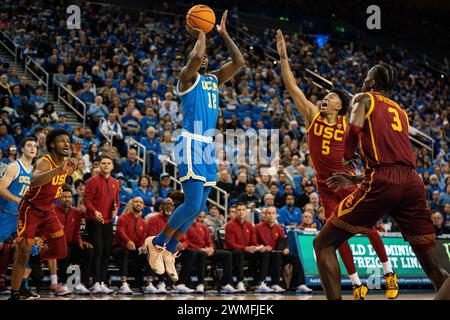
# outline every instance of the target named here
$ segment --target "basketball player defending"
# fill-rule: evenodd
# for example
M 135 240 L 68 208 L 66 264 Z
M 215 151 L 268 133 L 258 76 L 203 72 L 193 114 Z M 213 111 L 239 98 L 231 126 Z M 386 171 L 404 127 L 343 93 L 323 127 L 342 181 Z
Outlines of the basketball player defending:
M 205 33 L 201 30 L 186 26 L 188 32 L 198 40 L 186 60 L 187 64 L 182 68 L 177 86 L 177 91 L 181 101 L 183 116 L 183 129 L 174 149 L 178 170 L 184 193 L 184 203 L 175 210 L 164 229 L 155 237 L 146 238 L 146 244 L 149 265 L 158 274 L 168 273 L 173 281 L 179 280 L 175 267 L 175 253 L 178 242 L 189 228 L 206 203 L 212 185 L 216 185 L 216 166 L 214 145 L 212 136 L 215 129 L 219 111 L 219 86 L 233 77 L 244 65 L 244 59 L 238 48 L 226 31 L 227 10 L 222 17 L 220 26 L 216 26 L 218 32 L 223 38 L 231 56 L 232 61 L 226 63 L 218 70 L 207 73 L 208 59 L 206 54 Z
M 342 188 L 331 188 L 327 186 L 327 179 L 336 173 L 346 171 L 353 175 L 355 170 L 347 171 L 341 161 L 344 155 L 344 134 L 346 126 L 346 120 L 345 115 L 348 109 L 349 99 L 346 93 L 341 90 L 332 90 L 323 98 L 320 109 L 308 100 L 297 84 L 289 65 L 285 40 L 281 30 L 277 30 L 277 47 L 280 57 L 283 80 L 288 91 L 300 113 L 304 116 L 307 129 L 307 136 L 311 157 L 317 176 L 318 189 L 327 220 L 341 200 L 354 191 L 357 187 L 353 186 Z M 393 271 L 387 256 L 381 237 L 374 228 L 367 235 L 381 262 L 386 280 L 386 297 L 393 299 L 398 296 L 398 288 L 396 275 Z M 363 300 L 368 290 L 367 286 L 363 285 L 357 274 L 352 253 L 346 240 L 339 248 L 339 252 L 353 285 L 354 300 Z
M 435 232 L 425 198 L 425 189 L 422 181 L 415 169 L 415 156 L 409 140 L 409 125 L 407 113 L 395 102 L 388 98 L 395 82 L 395 73 L 393 68 L 386 64 L 378 64 L 369 70 L 362 88 L 363 93 L 354 96 L 350 109 L 350 121 L 344 136 L 345 146 L 343 163 L 349 170 L 355 168 L 355 150 L 359 146 L 366 174 L 360 180 L 344 172 L 328 179 L 335 185 L 342 186 L 361 182 L 355 191 L 342 200 L 333 212 L 329 221 L 314 240 L 314 245 L 320 277 L 327 299 L 341 299 L 340 271 L 335 250 L 356 233 L 370 234 L 377 220 L 385 214 L 390 214 L 396 221 L 405 240 L 409 242 L 426 274 L 431 280 L 436 290 L 440 289 L 448 275 L 439 265 L 434 251 L 435 245 Z
M 59 198 L 67 176 L 72 174 L 77 163 L 75 159 L 83 146 L 78 142 L 72 145 L 72 158 L 66 159 L 69 155 L 71 150 L 71 135 L 64 129 L 54 129 L 47 135 L 46 146 L 49 153 L 38 160 L 34 166 L 29 190 L 25 194 L 19 204 L 18 213 L 17 238 L 17 245 L 12 272 L 12 281 L 11 300 L 20 299 L 19 291 L 20 283 L 37 233 L 44 241 L 46 248 L 41 253 L 41 258 L 45 260 L 64 258 L 67 254 L 67 248 L 63 229 L 53 209 L 54 203 Z
M 17 229 L 18 217 L 18 208 L 20 200 L 29 189 L 32 172 L 32 162 L 37 153 L 37 142 L 36 138 L 30 136 L 23 139 L 20 144 L 22 156 L 18 159 L 12 162 L 6 167 L 0 180 L 0 249 L 1 251 L 5 241 L 10 238 L 14 238 Z M 30 299 L 39 298 L 39 295 L 32 292 L 28 285 L 28 277 L 31 272 L 31 268 L 27 264 L 20 287 L 20 294 L 22 299 Z M 31 252 L 32 256 L 38 253 L 38 248 L 34 244 Z

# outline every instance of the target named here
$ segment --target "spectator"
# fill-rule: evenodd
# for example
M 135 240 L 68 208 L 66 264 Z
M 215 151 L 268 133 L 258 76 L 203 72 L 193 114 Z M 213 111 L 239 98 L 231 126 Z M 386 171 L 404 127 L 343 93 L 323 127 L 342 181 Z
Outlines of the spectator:
M 272 285 L 271 288 L 275 293 L 283 292 L 286 290 L 280 287 L 280 274 L 281 268 L 287 264 L 291 264 L 293 268 L 293 276 L 288 289 L 299 292 L 311 292 L 312 290 L 306 286 L 303 267 L 298 256 L 289 253 L 289 250 L 287 246 L 287 238 L 283 228 L 277 224 L 277 209 L 273 206 L 269 206 L 266 211 L 264 220 L 255 227 L 258 244 L 265 246 L 270 255 L 270 265 Z M 284 239 L 285 243 L 281 243 Z
M 119 198 L 119 186 L 117 180 L 110 176 L 113 169 L 113 160 L 107 156 L 102 156 L 100 163 L 100 174 L 92 177 L 87 180 L 84 198 L 87 211 L 87 220 L 86 225 L 90 241 L 94 247 L 93 268 L 93 279 L 94 285 L 92 289 L 92 293 L 101 293 L 110 294 L 114 291 L 108 288 L 106 275 L 110 256 L 113 237 L 113 220 L 117 214 L 120 205 Z
M 242 171 L 238 173 L 238 177 L 236 183 L 235 191 L 235 195 L 238 196 L 246 192 L 246 187 L 248 179 L 248 177 L 247 173 Z
M 278 208 L 280 208 L 284 206 L 285 204 L 285 202 L 283 198 L 279 193 L 279 188 L 277 182 L 272 182 L 269 189 L 270 193 L 274 197 L 275 205 Z
M 62 112 L 63 113 L 59 113 L 58 120 L 58 122 L 52 126 L 56 129 L 59 128 L 63 129 L 67 131 L 72 135 L 73 133 L 73 129 L 71 125 L 66 123 L 65 124 L 66 118 L 66 113 Z
M 159 117 L 163 119 L 166 114 L 169 114 L 172 120 L 178 122 L 178 107 L 176 102 L 172 100 L 173 96 L 171 92 L 166 92 L 165 95 L 165 100 L 161 102 L 161 104 L 159 110 Z
M 211 205 L 208 211 L 209 211 L 207 216 L 206 217 L 206 225 L 209 227 L 222 227 L 226 222 L 224 216 L 220 215 L 218 207 L 215 205 Z
M 158 124 L 158 119 L 152 107 L 148 106 L 145 111 L 145 115 L 143 116 L 139 122 L 139 124 L 141 129 L 141 133 L 145 133 L 144 132 L 148 133 L 148 128 L 152 127 L 155 128 Z
M 175 144 L 174 143 L 172 140 L 172 135 L 170 131 L 164 131 L 160 145 L 161 149 L 161 154 L 168 156 L 171 158 L 172 152 Z
M 100 128 L 100 133 L 105 139 L 112 140 L 113 146 L 117 147 L 121 155 L 125 155 L 125 145 L 123 133 L 120 125 L 117 121 L 117 115 L 114 113 L 110 113 L 108 116 L 108 120 L 103 122 Z
M 135 109 L 135 101 L 134 99 L 130 99 L 127 104 L 124 116 L 122 118 L 122 122 L 126 135 L 128 135 L 138 139 L 139 133 L 141 129 L 139 125 L 139 119 L 134 115 Z
M 59 117 L 55 110 L 53 103 L 49 102 L 47 102 L 44 106 L 42 111 L 39 115 L 39 117 L 47 117 L 52 124 L 58 122 L 59 118 Z
M 152 207 L 154 206 L 155 202 L 155 194 L 153 190 L 154 186 L 153 185 L 150 177 L 144 175 L 140 177 L 138 181 L 138 185 L 133 191 L 133 198 L 139 197 L 143 199 L 144 203 L 144 206 L 142 210 L 142 216 L 144 217 L 151 212 L 152 212 Z
M 85 164 L 83 159 L 79 159 L 77 165 L 77 166 L 72 175 L 72 177 L 73 181 L 82 180 L 84 181 L 84 178 L 87 174 L 85 167 Z
M 8 164 L 17 160 L 17 155 L 18 157 L 16 144 L 11 144 L 8 149 L 7 152 L 7 157 L 2 159 L 2 161 L 6 164 Z
M 198 264 L 197 266 L 199 275 L 197 288 L 195 292 L 204 293 L 204 283 L 206 264 L 208 262 L 215 264 L 221 263 L 223 269 L 223 275 L 221 281 L 221 293 L 234 293 L 237 291 L 232 286 L 232 256 L 231 252 L 224 250 L 216 250 L 211 240 L 210 232 L 211 232 L 205 224 L 206 220 L 206 216 L 204 212 L 201 212 L 186 233 L 188 249 L 196 250 L 198 257 Z
M 93 104 L 95 101 L 95 92 L 96 91 L 92 90 L 91 83 L 90 81 L 86 81 L 84 84 L 84 90 L 79 93 L 81 94 L 78 95 L 81 101 L 83 101 L 86 105 Z
M 170 187 L 170 181 L 171 183 L 170 176 L 168 173 L 162 173 L 159 178 L 158 195 L 159 197 L 163 198 L 163 199 L 168 197 L 171 192 L 174 191 L 172 187 Z
M 120 172 L 116 174 L 116 178 L 119 184 L 119 190 L 120 208 L 118 213 L 119 217 L 123 212 L 128 203 L 132 198 L 132 191 L 131 189 L 126 187 L 125 181 L 122 172 Z
M 144 207 L 144 202 L 141 197 L 137 196 L 131 199 L 129 203 L 129 208 L 118 218 L 115 236 L 114 235 L 112 254 L 119 262 L 121 281 L 121 286 L 119 290 L 119 294 L 134 294 L 128 284 L 127 280 L 130 270 L 135 279 L 137 288 L 141 288 L 143 281 L 142 273 L 143 269 L 149 270 L 145 252 L 144 242 L 146 238 L 147 228 L 146 224 L 142 216 L 142 211 Z
M 437 211 L 434 211 L 431 215 L 431 216 L 435 230 L 436 235 L 439 236 L 443 234 L 448 234 L 450 233 L 450 229 L 443 224 L 444 220 L 442 215 L 441 212 Z
M 317 220 L 319 223 L 318 227 L 321 228 L 325 225 L 326 221 L 325 212 L 322 206 L 321 208 L 319 208 L 317 215 Z
M 9 150 L 10 145 L 15 145 L 15 142 L 12 136 L 8 134 L 8 129 L 6 124 L 0 124 L 0 148 L 4 154 L 7 154 L 8 148 Z
M 232 182 L 232 179 L 227 170 L 226 169 L 220 171 L 219 178 L 217 182 L 217 187 L 227 192 L 229 200 L 230 199 L 234 197 L 234 195 L 235 187 Z M 224 201 L 222 194 L 220 199 L 220 201 Z M 214 192 L 214 190 L 211 191 Z
M 254 264 L 249 269 L 255 271 L 256 292 L 269 293 L 274 291 L 264 283 L 268 271 L 269 255 L 264 246 L 257 244 L 255 227 L 245 219 L 248 213 L 247 206 L 243 203 L 238 203 L 236 206 L 236 217 L 227 223 L 225 229 L 225 240 L 224 249 L 232 251 L 233 269 L 237 279 L 237 286 L 236 288 L 238 292 L 245 292 L 246 290 L 243 282 L 244 272 L 244 260 L 250 261 L 254 263 L 259 261 L 259 267 L 255 269 Z
M 33 111 L 39 115 L 43 112 L 43 108 L 44 106 L 47 102 L 46 98 L 42 96 L 42 88 L 41 86 L 37 86 L 35 89 L 35 94 L 31 96 L 29 102 L 34 108 Z
M 63 187 L 59 206 L 55 206 L 55 211 L 59 220 L 64 228 L 64 233 L 67 244 L 68 252 L 66 258 L 57 261 L 58 269 L 58 276 L 64 287 L 67 280 L 67 269 L 70 263 L 80 264 L 81 273 L 80 282 L 74 285 L 74 293 L 83 295 L 90 294 L 90 291 L 85 287 L 89 284 L 89 280 L 91 273 L 91 266 L 93 255 L 93 246 L 89 243 L 82 240 L 80 233 L 80 229 L 81 221 L 84 217 L 82 213 L 77 209 L 72 207 L 73 199 L 72 191 L 70 186 L 67 185 Z
M 302 217 L 302 211 L 299 207 L 295 207 L 295 199 L 293 195 L 287 195 L 286 200 L 286 205 L 279 210 L 278 222 L 282 225 L 286 227 L 291 226 L 295 226 L 301 223 Z
M 255 195 L 259 198 L 257 199 L 261 199 L 269 192 L 271 181 L 271 176 L 267 174 L 260 173 L 260 174 L 259 178 L 256 179 L 260 181 L 258 181 L 255 187 Z
M 87 172 L 91 172 L 93 165 L 94 162 L 99 160 L 100 158 L 98 149 L 98 145 L 95 143 L 91 143 L 93 144 L 89 145 L 87 153 L 82 156 L 84 157 L 82 157 L 85 163 L 86 171 Z
M 98 127 L 101 120 L 102 119 L 108 117 L 109 113 L 110 113 L 107 107 L 103 104 L 103 100 L 102 96 L 96 96 L 95 99 L 95 103 L 90 105 L 87 111 L 87 114 L 90 120 L 90 126 L 92 130 L 92 132 L 96 132 L 97 128 Z
M 3 96 L 12 96 L 12 87 L 10 83 L 8 82 L 8 78 L 7 74 L 2 74 L 0 77 L 0 95 Z
M 229 208 L 227 218 L 227 222 L 235 218 L 236 216 L 237 208 L 236 210 L 236 205 L 231 205 Z
M 313 206 L 314 212 L 314 217 L 317 216 L 317 211 L 319 210 L 320 206 L 320 200 L 319 196 L 316 192 L 312 192 L 314 193 L 311 193 L 309 199 L 310 197 L 310 202 Z
M 142 167 L 138 161 L 137 160 L 137 152 L 136 148 L 132 147 L 128 149 L 127 158 L 127 159 L 122 162 L 121 167 L 122 172 L 124 175 L 125 179 L 129 180 L 133 180 L 137 181 L 140 176 L 141 176 L 143 172 Z
M 432 194 L 432 199 L 429 203 L 429 206 L 431 211 L 443 211 L 444 203 L 445 202 L 441 199 L 440 198 L 440 194 L 439 190 L 434 190 Z
M 259 207 L 259 201 L 254 192 L 255 192 L 255 183 L 252 181 L 248 181 L 246 186 L 245 189 L 245 193 L 239 195 L 237 201 L 245 203 L 248 207 Z
M 300 224 L 296 227 L 301 230 L 310 229 L 318 229 L 318 227 L 316 223 L 314 223 L 313 214 L 310 213 L 310 212 L 306 212 L 302 215 L 302 219 L 301 224 Z
M 153 176 L 157 176 L 160 170 L 161 165 L 158 157 L 161 153 L 161 147 L 159 142 L 155 135 L 156 131 L 154 127 L 150 126 L 146 131 L 147 137 L 141 137 L 140 142 L 142 144 L 146 147 L 147 157 L 147 166 L 146 164 L 147 173 Z
M 440 195 L 440 199 L 445 203 L 450 203 L 450 181 L 449 179 L 445 189 L 445 194 L 443 191 Z

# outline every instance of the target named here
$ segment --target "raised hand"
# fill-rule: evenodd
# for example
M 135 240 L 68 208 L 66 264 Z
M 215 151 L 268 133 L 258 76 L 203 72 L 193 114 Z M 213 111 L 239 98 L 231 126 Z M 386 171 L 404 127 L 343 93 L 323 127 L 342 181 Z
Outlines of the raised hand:
M 204 33 L 204 31 L 198 28 L 195 28 L 187 24 L 186 25 L 186 29 L 189 34 L 194 37 L 199 37 L 197 36 L 201 33 Z
M 83 148 L 83 145 L 81 141 L 77 140 L 71 145 L 72 155 L 74 155 L 79 154 Z
M 280 56 L 280 59 L 287 59 L 287 52 L 285 40 L 282 31 L 279 29 L 278 28 L 276 35 L 277 46 L 277 50 Z
M 222 36 L 227 34 L 226 26 L 226 22 L 228 10 L 225 10 L 225 11 L 222 16 L 220 25 L 216 25 L 216 28 L 219 34 L 223 35 Z

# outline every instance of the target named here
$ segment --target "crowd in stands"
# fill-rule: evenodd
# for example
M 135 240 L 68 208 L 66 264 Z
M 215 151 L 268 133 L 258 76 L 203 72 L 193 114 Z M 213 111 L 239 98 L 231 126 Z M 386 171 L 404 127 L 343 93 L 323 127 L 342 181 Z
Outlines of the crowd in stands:
M 124 11 L 114 7 L 91 5 L 82 8 L 82 30 L 68 30 L 65 25 L 65 7 L 49 6 L 43 1 L 32 2 L 2 0 L 1 6 L 0 28 L 9 34 L 20 49 L 21 56 L 28 55 L 40 63 L 51 76 L 51 88 L 64 85 L 87 105 L 88 127 L 73 127 L 66 123 L 66 113 L 56 113 L 54 105 L 48 101 L 41 86 L 32 87 L 25 76 L 19 77 L 7 62 L 0 62 L 0 169 L 17 158 L 18 144 L 25 135 L 36 135 L 39 146 L 39 155 L 45 154 L 45 135 L 53 128 L 64 128 L 84 143 L 83 156 L 79 161 L 77 169 L 68 181 L 74 193 L 74 207 L 84 211 L 83 196 L 85 181 L 99 173 L 99 160 L 102 155 L 109 155 L 114 161 L 113 176 L 118 179 L 120 188 L 120 215 L 130 200 L 139 197 L 143 200 L 142 218 L 157 213 L 157 205 L 173 191 L 170 176 L 162 171 L 163 162 L 172 157 L 171 152 L 183 119 L 176 88 L 179 73 L 193 40 L 184 29 L 182 18 Z M 214 206 L 205 209 L 205 224 L 212 228 L 223 227 L 236 216 L 236 203 L 245 203 L 251 214 L 248 219 L 256 224 L 264 221 L 260 214 L 270 207 L 276 207 L 277 222 L 287 231 L 293 229 L 320 229 L 325 222 L 319 195 L 316 191 L 316 180 L 306 141 L 304 121 L 283 86 L 278 65 L 262 53 L 268 48 L 274 48 L 275 30 L 267 29 L 262 35 L 253 35 L 251 45 L 237 40 L 247 65 L 234 79 L 220 88 L 220 115 L 216 129 L 225 134 L 227 129 L 279 129 L 279 150 L 277 167 L 235 162 L 237 150 L 228 150 L 221 139 L 216 139 L 218 158 L 217 166 L 218 186 L 228 193 L 229 211 L 225 213 Z M 287 34 L 286 38 L 291 63 L 297 71 L 299 85 L 312 102 L 319 104 L 324 93 L 305 78 L 302 70 L 309 67 L 350 93 L 358 93 L 369 67 L 382 60 L 395 66 L 398 78 L 392 98 L 408 111 L 411 125 L 435 139 L 430 149 L 416 146 L 417 171 L 423 178 L 437 233 L 446 233 L 450 224 L 449 82 L 447 77 L 442 77 L 415 62 L 406 51 L 396 48 L 384 49 L 352 48 L 347 44 L 328 43 L 322 47 L 298 34 Z M 211 32 L 207 38 L 209 69 L 216 69 L 229 59 L 226 46 L 216 32 Z M 127 136 L 146 146 L 145 173 L 137 155 L 140 147 L 126 142 Z M 386 218 L 376 225 L 379 231 L 395 231 L 395 222 Z M 248 155 L 258 151 L 252 146 L 244 152 Z M 231 17 L 230 25 L 236 24 L 237 17 Z

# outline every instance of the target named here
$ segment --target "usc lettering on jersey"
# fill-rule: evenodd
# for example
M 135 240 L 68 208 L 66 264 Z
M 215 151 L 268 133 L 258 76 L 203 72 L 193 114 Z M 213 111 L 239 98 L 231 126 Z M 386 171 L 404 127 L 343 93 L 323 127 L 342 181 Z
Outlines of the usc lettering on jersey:
M 397 165 L 415 168 L 415 159 L 409 138 L 409 121 L 406 113 L 397 103 L 378 92 L 367 93 L 371 99 L 371 106 L 365 117 L 365 123 L 362 132 L 360 150 L 365 169 L 370 169 L 380 166 L 393 166 Z
M 330 177 L 333 173 L 347 171 L 342 163 L 344 152 L 344 134 L 346 127 L 346 120 L 344 116 L 339 116 L 337 122 L 333 124 L 328 123 L 325 118 L 320 115 L 319 111 L 314 117 L 310 125 L 307 130 L 307 136 L 310 153 L 313 164 L 318 177 L 319 186 L 326 186 L 326 179 Z

